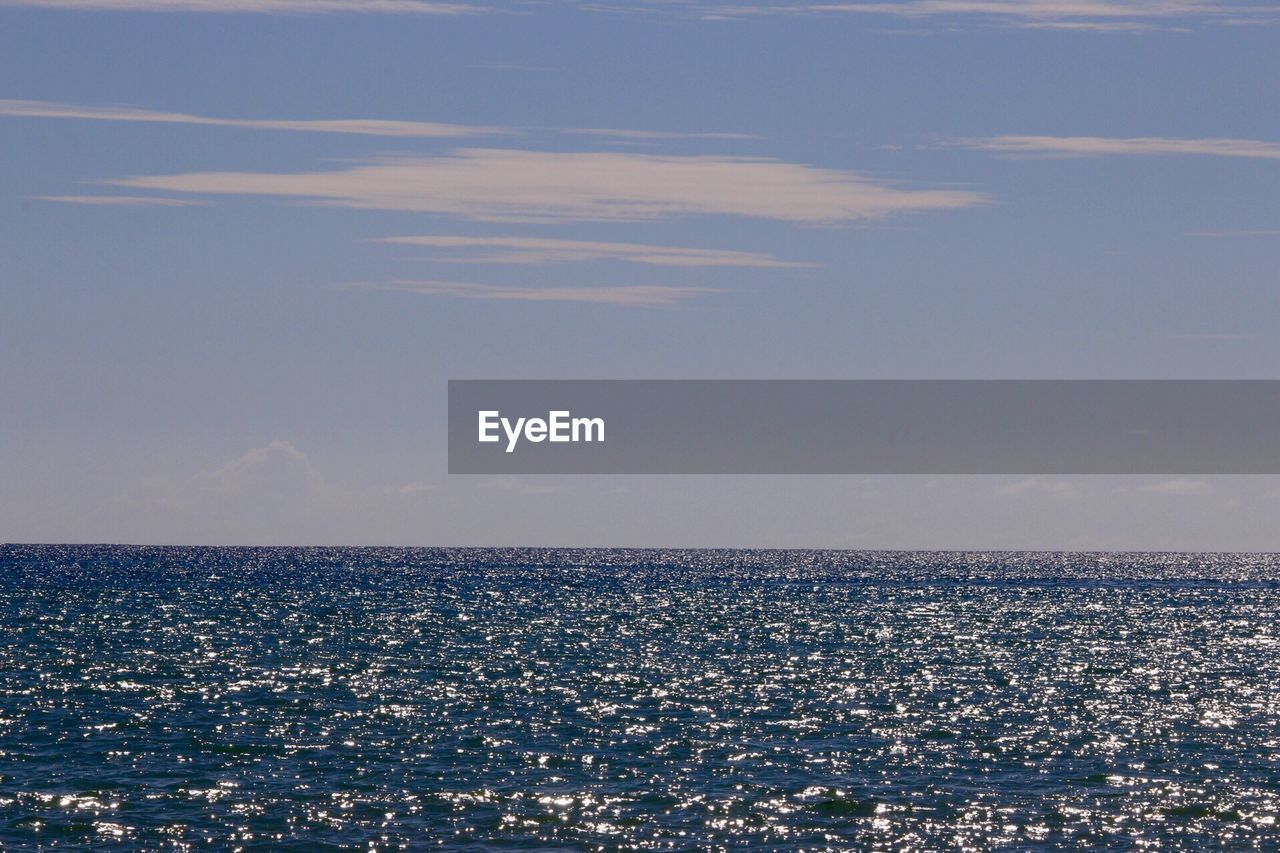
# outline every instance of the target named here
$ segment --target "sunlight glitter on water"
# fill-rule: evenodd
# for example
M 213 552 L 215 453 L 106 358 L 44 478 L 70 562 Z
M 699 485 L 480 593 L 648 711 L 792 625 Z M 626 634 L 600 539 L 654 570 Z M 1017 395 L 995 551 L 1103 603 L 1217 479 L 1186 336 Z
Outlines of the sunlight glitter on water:
M 535 844 L 635 849 L 1032 847 L 1277 847 L 1280 806 L 1280 559 L 1258 556 L 310 549 L 138 549 L 0 547 L 0 846 L 79 845 L 121 850 L 257 844 L 395 849 L 432 842 L 520 848 Z

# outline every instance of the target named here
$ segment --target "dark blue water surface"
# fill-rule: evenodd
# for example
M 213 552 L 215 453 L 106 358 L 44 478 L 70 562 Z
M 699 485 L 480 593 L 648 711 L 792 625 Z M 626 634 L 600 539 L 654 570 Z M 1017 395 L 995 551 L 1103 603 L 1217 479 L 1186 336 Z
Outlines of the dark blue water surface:
M 826 849 L 1054 848 L 1075 846 L 1278 849 L 1280 829 L 1280 558 L 1273 555 L 848 553 L 840 552 L 242 549 L 4 546 L 0 548 L 0 847 L 380 849 L 441 845 L 473 848 Z

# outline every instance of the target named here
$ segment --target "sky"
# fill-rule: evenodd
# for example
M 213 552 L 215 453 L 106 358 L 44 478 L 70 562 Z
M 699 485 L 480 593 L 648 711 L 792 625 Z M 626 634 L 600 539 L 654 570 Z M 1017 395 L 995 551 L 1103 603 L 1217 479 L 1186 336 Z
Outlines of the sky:
M 415 0 L 0 0 L 0 541 L 231 544 L 573 545 L 1125 550 L 1280 550 L 1280 477 L 1253 477 L 449 477 L 444 436 L 446 380 L 471 378 L 1118 379 L 1278 378 L 1280 302 L 1280 5 L 1229 0 L 877 0 L 873 2 L 430 2 Z

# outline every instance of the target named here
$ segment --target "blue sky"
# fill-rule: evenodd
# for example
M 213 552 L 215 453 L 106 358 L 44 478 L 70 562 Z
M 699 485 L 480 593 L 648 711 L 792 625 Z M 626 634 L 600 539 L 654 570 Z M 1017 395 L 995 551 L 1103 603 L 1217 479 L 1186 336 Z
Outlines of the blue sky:
M 0 438 L 0 541 L 485 543 L 982 547 L 1280 548 L 1280 483 L 1273 478 L 877 478 L 448 478 L 444 473 L 444 389 L 447 378 L 1276 378 L 1280 236 L 1280 11 L 1267 3 L 1064 0 L 888 0 L 876 3 L 431 3 L 347 0 L 0 0 Z

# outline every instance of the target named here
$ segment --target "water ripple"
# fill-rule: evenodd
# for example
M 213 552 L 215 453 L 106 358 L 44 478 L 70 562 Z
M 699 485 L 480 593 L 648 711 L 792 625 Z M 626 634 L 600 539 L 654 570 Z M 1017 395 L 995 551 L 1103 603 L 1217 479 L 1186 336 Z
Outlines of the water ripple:
M 1139 847 L 1276 849 L 1280 841 L 1280 559 L 1273 555 L 1051 554 L 333 549 L 200 549 L 2 546 L 0 555 L 0 848 L 87 846 L 107 850 L 261 847 L 395 849 L 438 843 L 483 849 L 557 846 L 578 849 L 909 849 Z

